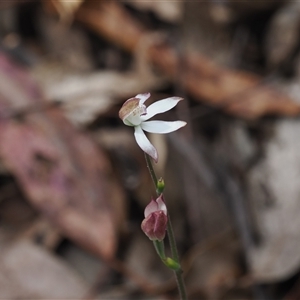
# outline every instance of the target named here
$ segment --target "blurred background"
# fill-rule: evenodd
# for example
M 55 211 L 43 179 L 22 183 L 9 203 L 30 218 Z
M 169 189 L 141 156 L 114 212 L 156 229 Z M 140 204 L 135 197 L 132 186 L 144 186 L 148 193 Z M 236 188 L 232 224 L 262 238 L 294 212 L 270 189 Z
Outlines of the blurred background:
M 176 234 L 189 299 L 300 299 L 300 62 L 300 3 L 293 1 L 242 1 L 209 0 L 205 1 L 77 0 L 8 0 L 0 3 L 0 299 L 178 299 L 175 280 L 172 273 L 159 260 L 151 243 L 140 229 L 144 208 L 155 194 L 142 152 L 134 140 L 133 129 L 124 125 L 117 114 L 125 100 L 140 93 L 152 92 L 147 104 L 173 95 L 185 98 L 176 108 L 161 117 L 165 120 L 184 120 L 189 124 L 177 132 L 167 135 L 148 135 L 159 152 L 159 161 L 155 166 L 158 176 L 162 176 L 166 182 L 165 196 Z

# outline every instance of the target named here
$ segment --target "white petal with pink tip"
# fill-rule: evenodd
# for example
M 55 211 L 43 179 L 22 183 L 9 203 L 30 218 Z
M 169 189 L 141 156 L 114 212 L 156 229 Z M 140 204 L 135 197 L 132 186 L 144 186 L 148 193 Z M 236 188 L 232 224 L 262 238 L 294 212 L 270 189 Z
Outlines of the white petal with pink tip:
M 136 126 L 135 128 L 134 135 L 137 143 L 140 147 L 140 148 L 157 162 L 158 160 L 158 155 L 157 151 L 153 145 L 150 142 L 143 131 L 140 126 Z
M 159 210 L 163 211 L 166 216 L 167 214 L 167 208 L 164 201 L 162 200 L 161 195 L 157 200 L 156 198 L 156 202 L 158 205 L 158 210 Z
M 152 104 L 147 107 L 147 113 L 143 116 L 141 116 L 141 118 L 144 122 L 145 121 L 151 118 L 157 114 L 163 113 L 170 110 L 177 105 L 179 101 L 183 100 L 183 98 L 177 97 L 171 97 L 161 100 L 160 100 Z
M 163 121 L 145 121 L 147 122 L 142 122 L 141 125 L 142 129 L 148 132 L 153 133 L 165 134 L 168 133 L 175 131 L 182 127 L 186 125 L 186 122 L 182 121 L 169 121 L 171 122 Z
M 144 215 L 146 219 L 151 213 L 152 213 L 159 210 L 159 206 L 157 202 L 156 201 L 152 199 L 151 201 L 146 207 L 144 211 Z
M 140 104 L 142 104 L 152 95 L 149 93 L 145 93 L 143 94 L 139 94 L 134 97 L 140 99 Z

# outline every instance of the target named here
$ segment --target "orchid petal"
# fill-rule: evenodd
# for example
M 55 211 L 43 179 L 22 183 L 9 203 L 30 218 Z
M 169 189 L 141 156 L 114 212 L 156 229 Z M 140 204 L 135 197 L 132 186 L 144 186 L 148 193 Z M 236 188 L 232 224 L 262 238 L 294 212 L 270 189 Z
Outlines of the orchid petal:
M 168 219 L 166 215 L 161 211 L 156 211 L 143 220 L 141 227 L 143 231 L 148 237 L 149 239 L 154 241 L 157 240 L 162 241 L 165 237 L 167 226 Z
M 154 236 L 156 240 L 162 241 L 165 237 L 167 226 L 168 219 L 166 215 L 165 215 L 163 211 L 159 211 L 153 214 L 155 214 L 155 222 L 153 230 Z
M 156 198 L 156 202 L 158 206 L 158 210 L 159 210 L 163 211 L 166 216 L 167 214 L 167 209 L 166 205 L 161 196 L 157 199 Z
M 146 218 L 152 213 L 159 210 L 159 206 L 157 202 L 152 199 L 150 203 L 145 207 L 144 214 L 145 218 Z
M 147 122 L 142 122 L 140 125 L 142 129 L 148 132 L 155 133 L 164 134 L 172 132 L 177 130 L 182 127 L 186 125 L 186 122 L 182 121 L 169 121 L 171 122 L 165 121 L 145 121 Z
M 135 137 L 137 143 L 141 149 L 155 160 L 156 163 L 158 160 L 158 155 L 157 151 L 153 145 L 152 145 L 148 139 L 140 126 L 136 126 L 135 129 L 134 133 Z
M 149 98 L 151 94 L 149 93 L 145 93 L 143 94 L 139 94 L 134 97 L 137 98 L 138 98 L 140 102 L 140 104 L 142 104 Z
M 141 119 L 144 120 L 144 121 L 149 119 L 155 115 L 161 113 L 168 111 L 174 107 L 176 106 L 179 101 L 183 100 L 183 98 L 177 97 L 170 97 L 156 102 L 152 104 L 147 107 L 147 114 L 143 116 L 141 116 Z

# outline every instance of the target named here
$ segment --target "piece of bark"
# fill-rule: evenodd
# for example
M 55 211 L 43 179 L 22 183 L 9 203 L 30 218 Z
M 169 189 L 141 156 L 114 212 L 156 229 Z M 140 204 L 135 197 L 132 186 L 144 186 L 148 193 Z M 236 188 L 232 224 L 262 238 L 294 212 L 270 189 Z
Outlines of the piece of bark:
M 0 55 L 0 155 L 9 171 L 13 173 L 32 205 L 41 212 L 63 232 L 63 234 L 85 248 L 105 258 L 113 257 L 116 245 L 116 231 L 114 219 L 115 215 L 112 205 L 112 187 L 109 179 L 111 168 L 107 158 L 86 134 L 78 131 L 64 118 L 62 112 L 56 107 L 47 107 L 41 94 L 26 72 L 18 68 L 4 56 Z
M 181 84 L 186 88 L 188 92 L 198 100 L 237 116 L 249 119 L 257 118 L 266 115 L 281 115 L 294 116 L 300 114 L 300 106 L 294 102 L 291 98 L 262 83 L 260 77 L 250 73 L 230 70 L 215 64 L 210 59 L 199 54 L 194 56 L 190 55 L 186 55 L 184 59 L 185 65 L 182 70 L 179 66 L 179 56 L 175 49 L 166 42 L 163 41 L 153 46 L 149 47 L 149 60 L 160 68 L 161 71 L 175 81 L 181 80 Z M 153 34 L 151 31 L 144 29 L 142 25 L 131 17 L 120 4 L 113 2 L 102 1 L 104 2 L 90 2 L 80 7 L 76 14 L 75 19 L 79 21 L 127 51 L 134 52 L 139 43 L 141 43 L 145 36 Z

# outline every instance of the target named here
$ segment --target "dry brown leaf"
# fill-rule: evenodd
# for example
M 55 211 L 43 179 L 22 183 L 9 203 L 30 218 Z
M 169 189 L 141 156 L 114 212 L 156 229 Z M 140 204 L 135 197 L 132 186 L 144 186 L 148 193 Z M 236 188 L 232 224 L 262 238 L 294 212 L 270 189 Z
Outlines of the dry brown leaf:
M 50 63 L 44 63 L 33 70 L 33 73 L 43 88 L 48 99 L 59 99 L 62 103 L 65 114 L 72 123 L 83 126 L 88 124 L 95 120 L 100 115 L 107 111 L 110 107 L 116 103 L 116 99 L 126 99 L 142 91 L 149 90 L 155 86 L 161 86 L 161 82 L 154 81 L 151 77 L 144 76 L 139 72 L 127 72 L 123 74 L 113 71 L 94 72 L 87 75 L 83 74 L 67 72 L 62 73 L 60 67 Z M 50 67 L 52 71 L 47 74 L 43 71 Z M 63 76 L 54 76 L 59 73 Z M 120 90 L 120 86 L 125 87 Z
M 299 199 L 300 190 L 299 181 L 299 174 L 300 168 L 298 163 L 300 158 L 299 150 L 299 135 L 300 125 L 299 120 L 280 120 L 273 124 L 272 131 L 272 136 L 268 141 L 265 146 L 263 158 L 248 171 L 248 184 L 247 188 L 256 223 L 262 242 L 258 245 L 250 250 L 250 260 L 252 272 L 254 277 L 257 281 L 266 283 L 273 282 L 289 278 L 298 272 L 300 263 L 300 254 L 298 250 L 300 246 L 300 220 L 298 216 L 300 212 Z
M 4 244 L 1 241 L 0 264 L 0 299 L 75 299 L 82 299 L 88 293 L 88 285 L 68 267 L 63 261 L 44 250 L 25 240 L 21 240 L 10 244 Z
M 212 241 L 206 241 L 191 249 L 186 258 L 187 260 L 191 260 L 190 263 L 191 268 L 187 274 L 186 283 L 190 290 L 201 290 L 206 295 L 206 299 L 220 299 L 224 290 L 229 290 L 235 286 L 237 278 L 241 276 L 241 270 L 237 259 L 239 251 L 239 247 L 234 238 L 228 236 L 224 244 L 221 237 L 220 240 L 215 240 L 212 244 Z
M 11 0 L 9 1 L 1 1 L 0 4 L 0 9 L 4 9 L 8 8 L 12 6 L 21 5 L 32 1 L 30 0 Z
M 55 8 L 63 21 L 69 21 L 71 18 L 72 20 L 75 13 L 83 2 L 85 1 L 83 0 L 70 0 L 72 1 L 66 0 L 52 0 L 52 3 Z M 49 0 L 45 0 L 47 1 Z
M 130 0 L 126 0 L 123 2 L 126 2 L 135 7 L 138 9 L 148 11 L 152 11 L 156 14 L 162 19 L 168 22 L 178 22 L 181 20 L 183 12 L 183 1 L 148 1 Z
M 269 66 L 273 69 L 280 66 L 280 64 L 284 63 L 294 55 L 296 47 L 297 47 L 299 30 L 299 21 L 300 7 L 299 2 L 293 2 L 293 1 L 286 5 L 285 5 L 274 14 L 267 29 L 265 44 L 266 58 Z
M 40 94 L 33 82 L 28 78 L 28 74 L 18 69 L 3 56 L 0 56 L 0 115 L 8 115 L 7 111 L 27 107 L 37 111 L 23 115 L 22 119 L 2 118 L 0 125 L 0 154 L 7 168 L 14 174 L 31 203 L 50 220 L 59 227 L 64 234 L 80 245 L 106 258 L 111 258 L 114 254 L 116 243 L 114 220 L 114 213 L 110 203 L 111 197 L 109 176 L 111 171 L 107 158 L 85 133 L 77 131 L 63 116 L 60 110 L 56 108 L 41 110 L 44 104 Z
M 46 47 L 50 52 L 50 57 L 54 57 L 57 59 L 45 59 L 37 64 L 30 70 L 36 80 L 42 88 L 46 98 L 52 101 L 58 99 L 61 103 L 66 116 L 71 122 L 81 126 L 86 125 L 92 122 L 100 115 L 104 113 L 119 100 L 123 101 L 142 91 L 148 91 L 166 85 L 166 79 L 154 73 L 148 61 L 147 53 L 150 45 L 154 44 L 161 39 L 161 35 L 155 34 L 144 38 L 139 44 L 134 54 L 134 65 L 132 70 L 125 72 L 121 72 L 110 70 L 95 71 L 87 72 L 86 63 L 88 61 L 86 53 L 86 48 L 81 46 L 87 41 L 83 38 L 82 32 L 64 26 L 48 16 L 44 16 L 41 29 L 46 37 Z
M 153 46 L 149 47 L 149 60 L 157 65 L 164 73 L 177 82 L 180 80 L 190 94 L 194 96 L 197 100 L 226 111 L 232 114 L 240 117 L 252 119 L 271 114 L 292 116 L 300 114 L 300 106 L 289 97 L 262 83 L 260 77 L 246 72 L 229 70 L 214 63 L 207 57 L 200 55 L 194 56 L 188 55 L 184 58 L 186 63 L 184 68 L 178 76 L 179 64 L 179 57 L 176 51 L 169 44 L 160 42 Z M 80 21 L 90 28 L 94 30 L 114 43 L 129 51 L 134 52 L 137 46 L 143 37 L 153 33 L 145 30 L 140 23 L 133 19 L 118 3 L 104 1 L 102 2 L 92 2 L 88 5 L 81 6 L 76 15 L 76 19 Z

